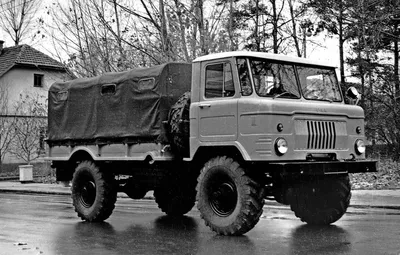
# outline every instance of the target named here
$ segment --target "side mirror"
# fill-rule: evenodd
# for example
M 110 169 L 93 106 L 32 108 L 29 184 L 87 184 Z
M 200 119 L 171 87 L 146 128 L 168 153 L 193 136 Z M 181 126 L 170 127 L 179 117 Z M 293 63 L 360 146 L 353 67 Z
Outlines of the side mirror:
M 347 89 L 346 96 L 353 100 L 356 100 L 355 104 L 356 106 L 361 98 L 361 95 L 357 90 L 355 87 L 352 86 Z

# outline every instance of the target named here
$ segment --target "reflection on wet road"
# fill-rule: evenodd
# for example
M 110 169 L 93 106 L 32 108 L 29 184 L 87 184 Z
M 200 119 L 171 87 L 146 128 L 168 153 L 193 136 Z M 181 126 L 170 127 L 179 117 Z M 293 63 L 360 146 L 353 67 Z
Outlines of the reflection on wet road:
M 135 201 L 128 199 L 120 199 L 112 216 L 108 221 L 100 224 L 81 222 L 76 216 L 71 205 L 69 196 L 51 196 L 0 194 L 0 249 L 0 254 L 202 254 L 206 255 L 217 254 L 233 255 L 238 254 L 399 254 L 400 220 L 399 211 L 350 209 L 349 213 L 334 225 L 323 227 L 311 227 L 300 222 L 287 207 L 264 207 L 264 214 L 256 227 L 244 236 L 236 237 L 218 236 L 205 227 L 197 210 L 192 210 L 189 215 L 181 218 L 171 218 L 163 215 L 153 201 Z

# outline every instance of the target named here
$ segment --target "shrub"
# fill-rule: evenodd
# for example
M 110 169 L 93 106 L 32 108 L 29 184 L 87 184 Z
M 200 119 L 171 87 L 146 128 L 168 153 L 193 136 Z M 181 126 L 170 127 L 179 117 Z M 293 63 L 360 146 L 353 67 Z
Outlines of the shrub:
M 378 162 L 378 168 L 377 172 L 371 173 L 362 173 L 350 174 L 350 177 L 353 189 L 393 189 L 400 188 L 400 171 L 398 170 L 399 162 L 394 161 L 390 159 L 380 159 Z

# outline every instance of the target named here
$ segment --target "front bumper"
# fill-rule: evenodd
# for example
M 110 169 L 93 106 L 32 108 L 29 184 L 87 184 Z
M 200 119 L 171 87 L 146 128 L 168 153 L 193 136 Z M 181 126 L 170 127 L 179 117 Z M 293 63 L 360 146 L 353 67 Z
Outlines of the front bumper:
M 339 174 L 354 173 L 373 172 L 377 172 L 377 161 L 371 160 L 360 160 L 358 161 L 321 161 L 283 162 L 279 162 L 271 163 L 270 166 L 273 171 L 277 171 L 283 174 L 293 174 L 316 175 Z

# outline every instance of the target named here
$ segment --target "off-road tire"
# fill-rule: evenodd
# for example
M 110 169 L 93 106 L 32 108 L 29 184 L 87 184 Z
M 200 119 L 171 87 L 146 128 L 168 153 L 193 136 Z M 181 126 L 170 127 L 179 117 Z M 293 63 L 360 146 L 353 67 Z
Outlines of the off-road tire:
M 263 187 L 258 183 L 247 175 L 239 163 L 228 157 L 223 156 L 213 158 L 205 164 L 198 178 L 197 191 L 197 205 L 205 224 L 215 232 L 221 235 L 241 235 L 252 229 L 257 223 L 263 211 L 264 200 L 263 197 Z
M 299 218 L 304 222 L 314 225 L 328 225 L 340 219 L 345 213 L 349 205 L 351 197 L 351 187 L 349 177 L 348 175 L 343 175 L 339 176 L 326 176 L 308 180 L 304 180 L 294 185 L 290 197 L 290 203 L 291 209 L 295 214 Z
M 112 173 L 100 170 L 92 161 L 82 161 L 77 167 L 73 176 L 72 185 L 72 199 L 75 210 L 81 219 L 90 222 L 100 222 L 106 220 L 111 215 L 114 208 L 117 196 L 117 191 L 114 176 Z
M 169 135 L 169 139 L 171 144 L 172 150 L 180 156 L 184 157 L 189 155 L 189 121 L 190 99 L 190 92 L 185 92 L 171 108 L 169 112 L 168 123 Z
M 191 189 L 181 189 L 176 186 L 175 187 L 165 188 L 161 188 L 155 189 L 154 194 L 155 200 L 162 212 L 163 212 L 170 216 L 181 216 L 187 213 L 194 207 L 195 203 L 195 189 L 189 190 Z
M 148 190 L 142 187 L 135 182 L 134 178 L 130 177 L 132 178 L 129 178 L 123 187 L 122 190 L 126 195 L 132 199 L 140 199 L 144 198 L 147 193 Z

